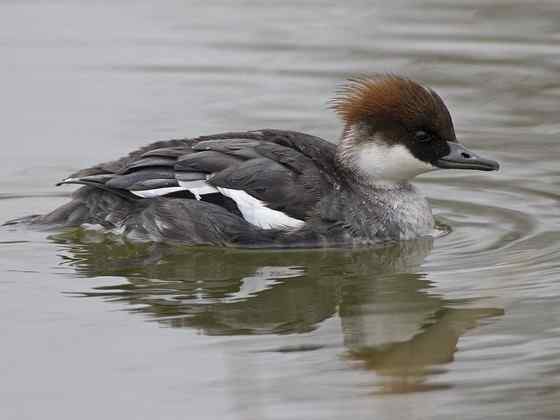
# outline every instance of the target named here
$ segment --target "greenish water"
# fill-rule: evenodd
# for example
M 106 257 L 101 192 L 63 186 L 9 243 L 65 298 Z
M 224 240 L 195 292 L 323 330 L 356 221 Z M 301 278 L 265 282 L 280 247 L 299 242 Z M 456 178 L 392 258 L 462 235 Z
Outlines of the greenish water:
M 458 138 L 468 146 L 502 162 L 502 170 L 496 174 L 440 172 L 420 177 L 417 184 L 429 197 L 438 220 L 453 230 L 446 236 L 374 249 L 293 251 L 250 251 L 130 244 L 113 237 L 85 231 L 46 232 L 0 229 L 0 415 L 1 419 L 73 418 L 196 419 L 479 419 L 560 419 L 560 193 L 559 138 L 560 4 L 555 1 L 400 1 L 392 2 L 179 2 L 0 1 L 0 111 L 1 115 L 0 220 L 47 211 L 67 200 L 72 188 L 54 188 L 54 183 L 74 170 L 127 153 L 130 149 L 157 139 L 266 127 L 306 131 L 336 141 L 342 127 L 325 105 L 340 80 L 359 73 L 389 71 L 409 75 L 434 87 L 446 100 L 454 117 Z

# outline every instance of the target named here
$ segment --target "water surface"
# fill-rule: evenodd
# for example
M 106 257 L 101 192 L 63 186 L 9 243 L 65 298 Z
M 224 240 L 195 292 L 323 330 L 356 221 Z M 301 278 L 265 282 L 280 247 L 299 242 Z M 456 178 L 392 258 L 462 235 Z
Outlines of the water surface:
M 4 229 L 0 231 L 0 416 L 6 419 L 56 418 L 267 419 L 555 419 L 560 417 L 560 234 L 559 202 L 560 6 L 556 1 L 445 1 L 255 2 L 197 1 L 132 2 L 30 1 L 0 1 L 0 111 L 1 115 L 0 220 L 47 211 L 67 200 L 72 188 L 54 188 L 54 183 L 76 169 L 120 156 L 149 141 L 234 130 L 275 128 L 305 131 L 336 141 L 342 127 L 325 104 L 340 81 L 350 75 L 387 71 L 408 75 L 429 84 L 448 101 L 461 142 L 503 163 L 499 174 L 440 172 L 420 177 L 417 184 L 429 197 L 439 221 L 453 230 L 448 236 L 367 250 L 251 251 L 171 247 L 155 244 L 133 245 L 108 236 L 83 231 L 45 232 Z

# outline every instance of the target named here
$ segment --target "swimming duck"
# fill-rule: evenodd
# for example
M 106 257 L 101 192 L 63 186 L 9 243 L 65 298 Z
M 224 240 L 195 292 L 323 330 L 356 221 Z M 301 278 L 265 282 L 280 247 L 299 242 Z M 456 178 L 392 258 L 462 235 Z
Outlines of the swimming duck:
M 120 159 L 78 171 L 57 185 L 80 184 L 71 201 L 48 214 L 27 219 L 33 225 L 74 227 L 95 225 L 135 239 L 198 245 L 253 247 L 301 247 L 362 246 L 417 238 L 432 235 L 434 220 L 428 202 L 410 182 L 416 175 L 440 169 L 498 170 L 497 162 L 479 156 L 458 143 L 449 111 L 440 96 L 433 90 L 407 78 L 391 75 L 379 75 L 348 80 L 332 101 L 332 108 L 342 118 L 344 126 L 341 138 L 337 145 L 312 135 L 291 131 L 267 129 L 243 132 L 232 132 L 198 137 L 155 142 L 139 149 Z

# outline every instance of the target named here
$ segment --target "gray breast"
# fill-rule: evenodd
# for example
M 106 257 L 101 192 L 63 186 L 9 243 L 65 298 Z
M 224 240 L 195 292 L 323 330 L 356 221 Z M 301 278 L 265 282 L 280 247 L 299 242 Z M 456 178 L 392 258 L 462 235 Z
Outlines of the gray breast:
M 368 243 L 391 240 L 406 240 L 432 234 L 434 221 L 429 204 L 421 194 L 409 184 L 402 184 L 393 188 L 383 188 L 361 187 L 357 189 L 342 191 L 321 202 L 320 211 L 322 221 L 342 226 L 348 237 L 360 242 Z
M 388 206 L 387 213 L 388 224 L 398 231 L 400 240 L 406 240 L 428 235 L 432 234 L 434 226 L 434 221 L 430 206 L 426 198 L 419 193 L 413 186 L 408 189 L 400 189 L 388 193 L 388 198 L 392 206 Z

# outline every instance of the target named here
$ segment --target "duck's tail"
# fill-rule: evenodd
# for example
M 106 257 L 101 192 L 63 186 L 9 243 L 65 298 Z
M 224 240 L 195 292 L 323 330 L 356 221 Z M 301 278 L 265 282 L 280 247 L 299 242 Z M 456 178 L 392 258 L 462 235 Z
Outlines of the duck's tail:
M 1 224 L 0 226 L 6 226 L 25 225 L 32 224 L 36 222 L 41 216 L 42 215 L 29 215 L 27 216 L 9 220 Z
M 95 187 L 87 186 L 76 191 L 73 195 L 72 200 L 67 203 L 44 215 L 31 215 L 7 221 L 1 226 L 30 225 L 39 228 L 76 227 L 85 224 L 98 224 L 107 227 L 114 227 L 113 223 L 118 218 L 124 218 L 126 214 L 130 211 L 131 202 L 120 196 Z

